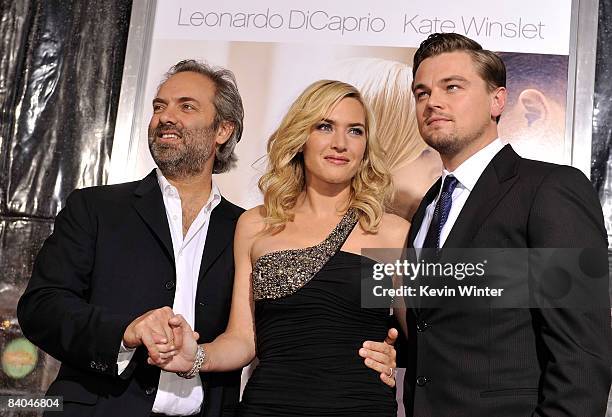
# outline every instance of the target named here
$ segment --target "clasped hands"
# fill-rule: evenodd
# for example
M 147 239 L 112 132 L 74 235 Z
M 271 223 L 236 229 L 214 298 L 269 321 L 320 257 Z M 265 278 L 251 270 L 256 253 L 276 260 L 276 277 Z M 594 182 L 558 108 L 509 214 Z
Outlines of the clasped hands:
M 193 366 L 197 350 L 198 332 L 193 331 L 183 316 L 179 314 L 175 314 L 170 307 L 164 307 L 146 312 L 130 323 L 124 332 L 123 343 L 125 347 L 132 348 L 144 345 L 148 352 L 147 362 L 151 365 L 157 366 L 168 372 L 186 372 Z
M 147 362 L 168 372 L 187 372 L 192 368 L 197 352 L 199 334 L 193 330 L 182 315 L 174 313 L 169 306 L 147 312 L 136 319 L 125 330 L 123 340 L 124 347 L 133 348 L 144 345 L 148 352 Z M 363 359 L 366 366 L 380 373 L 380 377 L 383 382 L 391 387 L 395 387 L 396 352 L 393 346 L 398 336 L 397 330 L 392 328 L 388 332 L 386 339 L 382 342 L 366 341 L 358 353 Z

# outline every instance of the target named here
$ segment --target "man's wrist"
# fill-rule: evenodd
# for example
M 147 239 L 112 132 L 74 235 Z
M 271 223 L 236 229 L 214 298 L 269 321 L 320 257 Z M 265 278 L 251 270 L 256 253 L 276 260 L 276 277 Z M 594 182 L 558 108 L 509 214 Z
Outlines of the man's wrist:
M 183 378 L 188 379 L 194 378 L 200 371 L 205 361 L 206 357 L 206 353 L 202 345 L 198 345 L 197 349 L 196 354 L 192 368 L 188 371 L 184 372 L 176 372 L 177 375 Z

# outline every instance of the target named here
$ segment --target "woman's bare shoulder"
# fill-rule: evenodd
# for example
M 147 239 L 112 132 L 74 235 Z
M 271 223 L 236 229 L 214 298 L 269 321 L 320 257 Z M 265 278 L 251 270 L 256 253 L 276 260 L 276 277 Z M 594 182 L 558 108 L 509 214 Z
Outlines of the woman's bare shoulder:
M 239 233 L 248 236 L 254 236 L 264 230 L 265 226 L 265 211 L 263 205 L 260 205 L 247 210 L 239 217 L 237 225 L 237 233 Z

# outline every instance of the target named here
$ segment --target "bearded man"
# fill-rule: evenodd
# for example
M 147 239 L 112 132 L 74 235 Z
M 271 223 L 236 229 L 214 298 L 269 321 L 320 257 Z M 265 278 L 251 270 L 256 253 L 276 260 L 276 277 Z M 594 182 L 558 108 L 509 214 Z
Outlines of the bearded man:
M 63 416 L 126 416 L 177 415 L 231 416 L 238 401 L 240 372 L 204 374 L 188 379 L 147 364 L 147 358 L 160 364 L 178 349 L 167 321 L 178 312 L 189 321 L 202 341 L 212 340 L 225 329 L 229 313 L 234 271 L 232 239 L 237 219 L 243 210 L 224 199 L 211 175 L 228 171 L 235 163 L 234 147 L 242 136 L 243 108 L 233 73 L 188 59 L 172 67 L 158 89 L 149 126 L 149 148 L 158 167 L 141 181 L 76 190 L 69 196 L 65 207 L 57 216 L 53 233 L 45 243 L 36 260 L 32 277 L 18 307 L 18 317 L 24 334 L 41 348 L 62 362 L 59 373 L 46 394 L 63 396 Z

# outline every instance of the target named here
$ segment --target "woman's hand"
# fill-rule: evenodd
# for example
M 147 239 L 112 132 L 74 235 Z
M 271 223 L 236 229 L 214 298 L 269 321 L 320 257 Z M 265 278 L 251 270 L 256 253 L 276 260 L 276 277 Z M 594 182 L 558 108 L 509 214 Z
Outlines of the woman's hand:
M 146 361 L 151 365 L 155 365 L 168 372 L 186 372 L 190 370 L 194 363 L 198 346 L 197 341 L 199 337 L 198 333 L 193 331 L 190 326 L 182 315 L 178 314 L 168 320 L 168 324 L 172 330 L 175 350 L 171 352 L 172 356 L 161 362 L 154 362 L 150 356 Z

